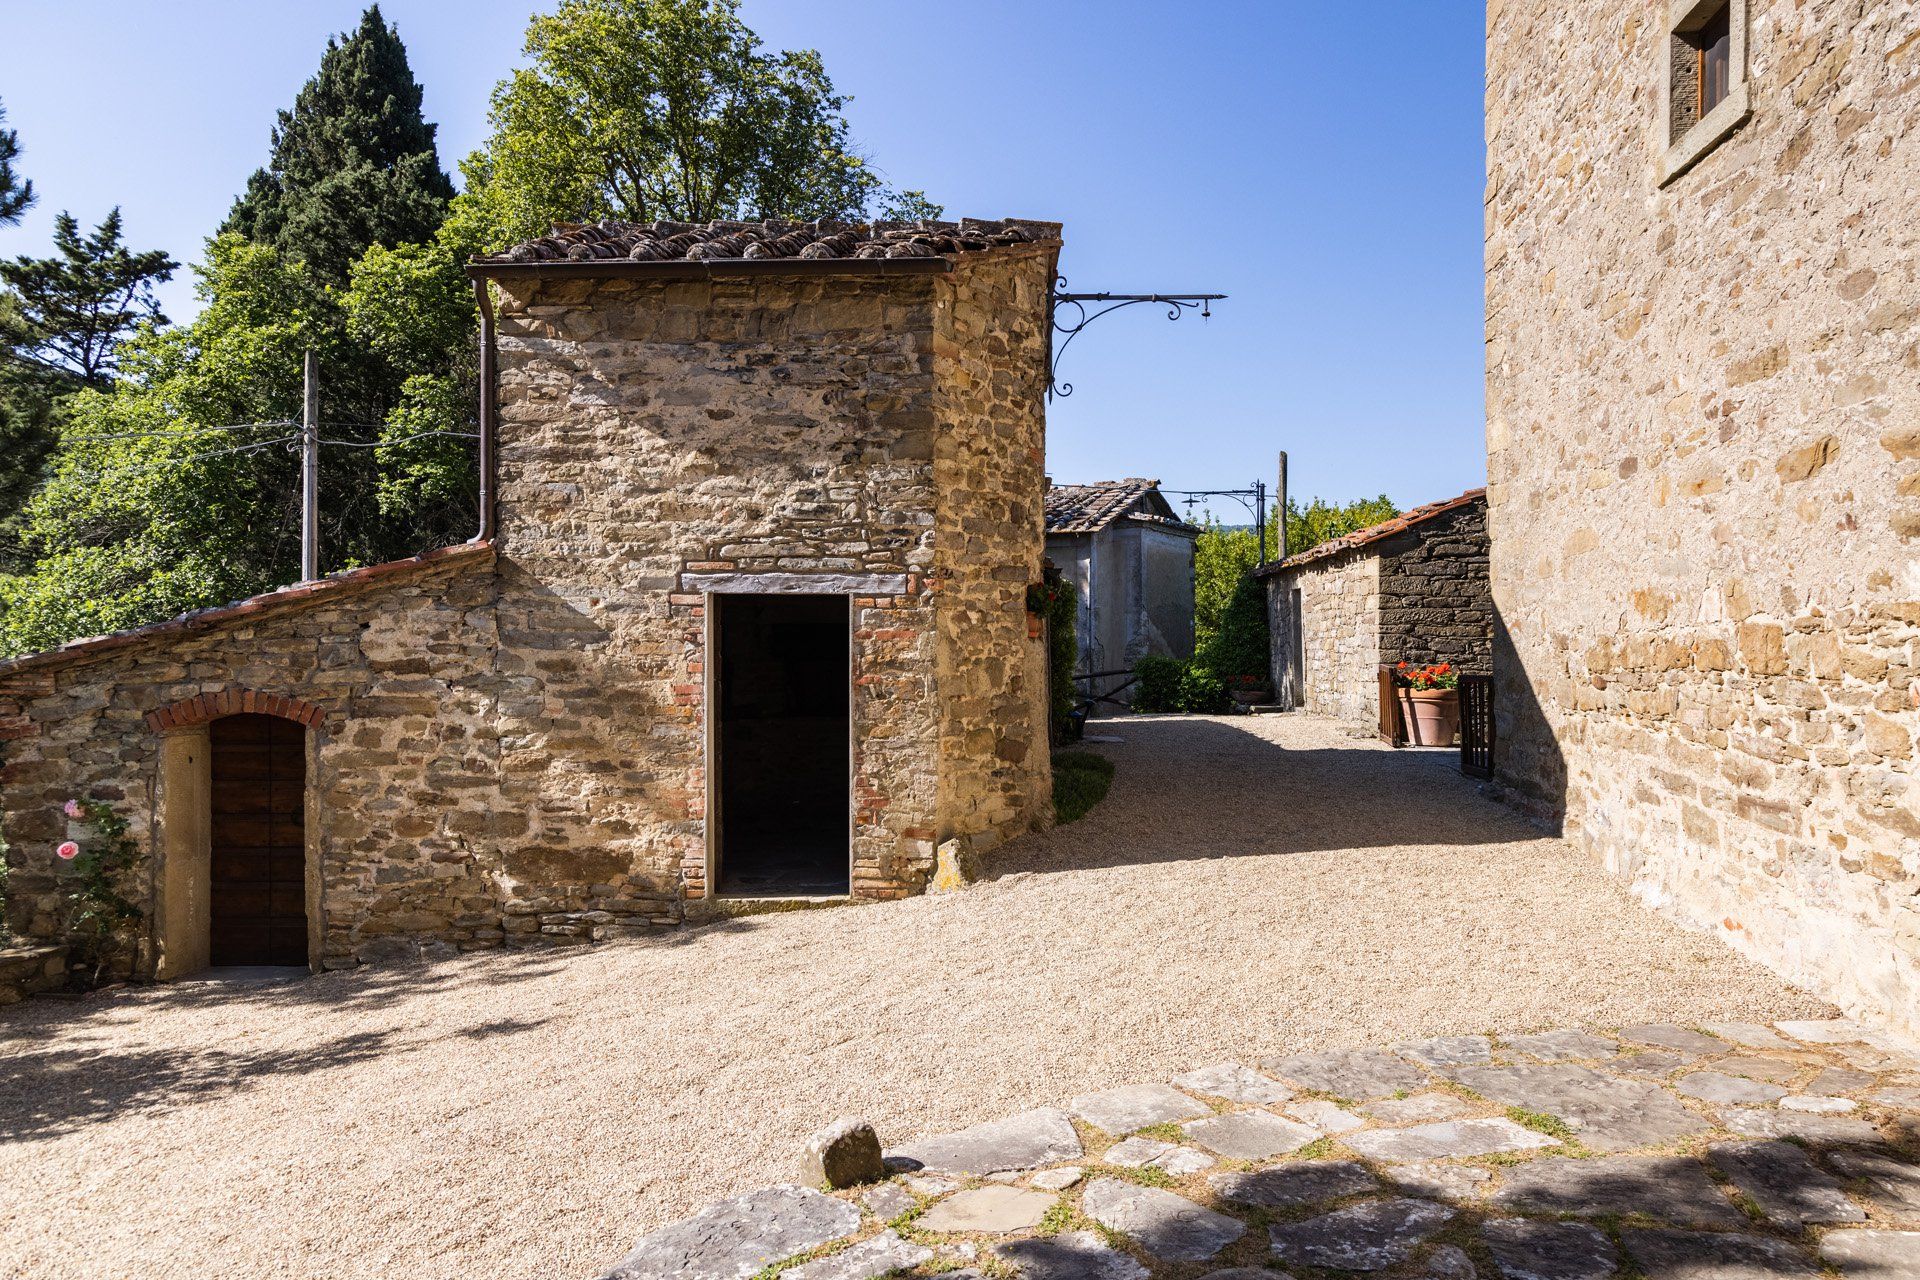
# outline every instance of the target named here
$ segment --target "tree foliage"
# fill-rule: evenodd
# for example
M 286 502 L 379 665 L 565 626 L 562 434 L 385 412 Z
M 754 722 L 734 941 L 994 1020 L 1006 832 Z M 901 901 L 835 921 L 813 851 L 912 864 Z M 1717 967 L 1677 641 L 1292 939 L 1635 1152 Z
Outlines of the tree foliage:
M 1384 493 L 1376 497 L 1357 499 L 1344 504 L 1331 504 L 1316 496 L 1303 508 L 1296 499 L 1289 499 L 1287 506 L 1287 547 L 1289 555 L 1299 554 L 1323 543 L 1391 519 L 1400 514 L 1400 509 Z
M 18 224 L 23 214 L 37 201 L 32 182 L 21 177 L 14 168 L 21 151 L 17 130 L 0 129 L 0 226 Z M 6 117 L 4 106 L 0 104 L 0 124 L 4 124 Z
M 327 284 L 344 284 L 353 265 L 368 248 L 429 241 L 444 218 L 454 189 L 438 158 L 434 127 L 422 116 L 422 89 L 413 76 L 404 45 L 375 5 L 367 9 L 353 34 L 329 41 L 316 75 L 300 90 L 291 109 L 279 112 L 269 163 L 252 175 L 222 229 L 276 248 Z
M 524 46 L 531 65 L 514 72 L 493 94 L 490 140 L 463 169 L 485 239 L 505 242 L 542 234 L 552 223 L 603 219 L 700 221 L 737 217 L 847 218 L 868 212 L 914 217 L 940 212 L 917 192 L 893 193 L 855 150 L 842 111 L 845 104 L 815 51 L 768 53 L 738 15 L 738 0 L 564 0 L 553 14 L 533 18 Z
M 152 286 L 170 279 L 178 265 L 163 251 L 132 252 L 122 243 L 122 214 L 116 206 L 92 233 L 83 235 L 76 220 L 65 211 L 55 217 L 54 256 L 42 259 L 22 256 L 0 266 L 0 280 L 11 292 L 9 312 L 0 321 L 5 324 L 10 358 L 56 380 L 103 388 L 110 383 L 116 348 L 123 337 L 142 321 L 164 322 Z

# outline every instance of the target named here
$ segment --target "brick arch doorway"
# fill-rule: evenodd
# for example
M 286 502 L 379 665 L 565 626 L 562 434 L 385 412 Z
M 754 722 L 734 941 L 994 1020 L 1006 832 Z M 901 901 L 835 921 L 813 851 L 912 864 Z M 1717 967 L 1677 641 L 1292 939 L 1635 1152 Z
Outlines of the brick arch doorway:
M 155 918 L 156 978 L 184 977 L 212 965 L 311 965 L 317 955 L 320 915 L 311 764 L 325 714 L 320 707 L 297 699 L 237 688 L 195 696 L 148 713 L 147 724 L 161 735 L 157 844 L 160 857 Z
M 308 963 L 305 818 L 306 786 L 306 728 L 294 720 L 262 713 L 241 713 L 213 719 L 208 726 L 210 758 L 209 815 L 209 963 L 214 966 L 288 966 Z

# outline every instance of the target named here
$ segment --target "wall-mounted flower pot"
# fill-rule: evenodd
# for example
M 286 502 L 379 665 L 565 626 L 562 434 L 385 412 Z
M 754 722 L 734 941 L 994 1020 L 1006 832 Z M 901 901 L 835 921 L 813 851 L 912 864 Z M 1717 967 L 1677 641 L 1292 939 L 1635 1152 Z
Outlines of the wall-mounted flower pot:
M 1031 611 L 1027 612 L 1027 631 L 1030 639 L 1038 639 L 1043 635 L 1044 627 L 1044 620 L 1040 614 Z
M 1457 744 L 1459 728 L 1459 706 L 1457 689 L 1416 690 L 1409 688 L 1397 688 L 1396 693 L 1410 744 L 1422 746 L 1451 746 Z

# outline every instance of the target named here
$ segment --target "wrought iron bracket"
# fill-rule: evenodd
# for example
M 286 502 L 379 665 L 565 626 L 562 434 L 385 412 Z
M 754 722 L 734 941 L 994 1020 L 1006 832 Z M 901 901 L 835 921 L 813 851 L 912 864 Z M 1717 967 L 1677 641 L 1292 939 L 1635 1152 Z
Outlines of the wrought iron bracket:
M 1086 327 L 1103 316 L 1130 306 L 1144 303 L 1166 305 L 1168 320 L 1178 320 L 1186 311 L 1197 310 L 1202 318 L 1210 318 L 1210 302 L 1224 299 L 1227 295 L 1215 293 L 1199 294 L 1156 294 L 1075 293 L 1066 291 L 1067 279 L 1061 275 L 1056 280 L 1049 307 L 1049 322 L 1054 341 L 1050 348 L 1048 367 L 1048 398 L 1071 396 L 1073 384 L 1058 380 L 1057 367 L 1067 348 Z M 1062 314 L 1066 306 L 1075 310 L 1070 317 Z

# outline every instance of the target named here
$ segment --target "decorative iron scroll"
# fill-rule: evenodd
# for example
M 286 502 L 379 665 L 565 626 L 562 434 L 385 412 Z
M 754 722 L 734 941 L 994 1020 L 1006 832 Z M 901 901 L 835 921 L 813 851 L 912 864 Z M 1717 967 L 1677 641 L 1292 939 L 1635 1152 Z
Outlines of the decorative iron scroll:
M 1491 778 L 1493 773 L 1493 754 L 1495 742 L 1494 693 L 1492 677 L 1483 675 L 1462 675 L 1459 681 L 1461 771 L 1469 776 Z
M 1130 294 L 1066 292 L 1067 279 L 1061 275 L 1056 280 L 1050 308 L 1050 320 L 1053 333 L 1060 339 L 1049 355 L 1049 396 L 1071 396 L 1073 384 L 1059 381 L 1056 372 L 1059 361 L 1075 337 L 1095 320 L 1120 309 L 1143 303 L 1166 305 L 1168 320 L 1178 320 L 1185 311 L 1197 309 L 1202 318 L 1210 318 L 1210 301 L 1225 299 L 1225 294 Z M 1073 317 L 1064 319 L 1061 308 L 1070 306 L 1076 310 Z

